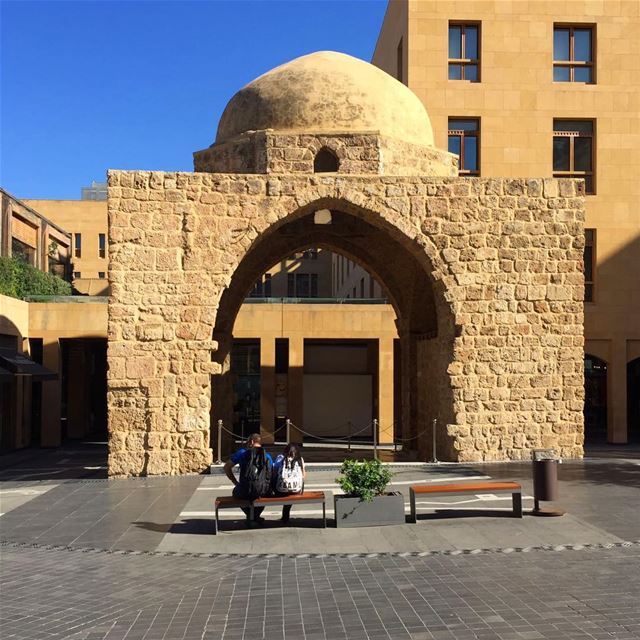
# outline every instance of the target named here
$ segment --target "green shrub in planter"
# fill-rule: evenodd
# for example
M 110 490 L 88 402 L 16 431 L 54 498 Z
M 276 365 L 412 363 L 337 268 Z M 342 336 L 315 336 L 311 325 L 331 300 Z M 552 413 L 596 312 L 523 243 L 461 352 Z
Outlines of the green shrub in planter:
M 376 459 L 368 461 L 359 461 L 352 459 L 348 459 L 343 462 L 340 472 L 342 475 L 335 480 L 348 497 L 357 497 L 364 501 L 371 502 L 375 496 L 384 494 L 387 486 L 394 474 L 388 468 L 384 467 L 380 461 Z

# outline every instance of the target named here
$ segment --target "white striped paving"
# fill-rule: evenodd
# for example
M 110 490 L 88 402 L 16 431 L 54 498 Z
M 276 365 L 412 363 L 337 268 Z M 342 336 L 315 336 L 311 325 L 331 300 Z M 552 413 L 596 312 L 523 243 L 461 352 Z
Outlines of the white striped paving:
M 14 509 L 23 505 L 33 499 L 45 493 L 58 486 L 58 484 L 39 484 L 36 488 L 34 485 L 0 490 L 0 498 L 2 510 L 1 517 Z
M 393 481 L 387 486 L 404 486 L 420 484 L 445 483 L 449 482 L 486 480 L 491 478 L 491 476 L 485 475 L 475 475 L 471 476 L 458 476 L 437 478 L 397 481 Z M 329 490 L 340 487 L 337 483 L 331 483 L 309 484 L 305 483 L 305 489 Z M 231 485 L 228 482 L 224 484 L 211 486 L 200 486 L 195 491 L 212 491 L 230 489 Z
M 469 508 L 456 507 L 455 505 L 470 504 L 484 502 L 511 501 L 511 496 L 479 495 L 474 498 L 471 498 L 449 502 L 417 500 L 416 505 L 432 505 L 433 509 L 442 508 L 446 508 L 452 510 L 464 510 Z M 200 511 L 183 511 L 178 515 L 182 518 L 215 517 L 215 510 L 202 510 Z M 240 508 L 226 508 L 219 511 L 219 519 L 225 519 L 236 520 L 238 517 L 237 512 L 242 513 Z M 295 516 L 314 515 L 322 515 L 323 511 L 317 508 L 311 509 L 301 509 L 294 506 L 295 508 L 292 512 Z M 276 511 L 264 511 L 265 517 L 280 518 L 279 506 Z M 512 511 L 512 506 L 507 507 L 492 507 L 491 510 L 502 511 Z M 326 510 L 327 516 L 333 514 L 333 507 L 328 500 Z M 523 496 L 523 500 L 533 500 L 533 496 Z M 405 507 L 406 514 L 410 513 L 406 502 Z

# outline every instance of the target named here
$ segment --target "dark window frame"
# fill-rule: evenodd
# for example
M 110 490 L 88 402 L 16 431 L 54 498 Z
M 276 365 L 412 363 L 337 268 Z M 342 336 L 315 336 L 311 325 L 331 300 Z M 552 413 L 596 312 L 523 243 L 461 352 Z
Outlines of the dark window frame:
M 74 257 L 81 258 L 82 254 L 82 233 L 74 233 Z
M 595 303 L 596 279 L 597 241 L 597 229 L 593 228 L 585 228 L 585 235 L 584 258 L 584 267 L 585 289 L 584 299 L 585 303 Z M 587 253 L 590 253 L 591 273 L 587 274 L 586 269 Z M 590 274 L 590 278 L 586 277 Z
M 555 60 L 555 50 L 552 51 L 553 66 L 552 75 L 553 82 L 564 83 L 593 84 L 597 84 L 596 73 L 596 24 L 563 23 L 554 23 L 553 28 L 553 39 L 555 42 L 555 34 L 557 30 L 569 30 L 569 60 Z M 574 40 L 574 32 L 577 30 L 589 30 L 591 33 L 591 61 L 585 61 L 574 60 L 575 51 Z M 589 68 L 591 71 L 591 79 L 588 83 L 580 80 L 575 80 L 575 68 Z M 555 68 L 569 68 L 569 80 L 555 80 Z
M 596 120 L 588 118 L 553 118 L 553 139 L 560 138 L 569 138 L 570 143 L 569 150 L 569 170 L 557 170 L 553 169 L 553 177 L 562 178 L 583 178 L 585 181 L 585 193 L 588 195 L 595 195 L 597 191 L 596 182 Z M 589 138 L 591 141 L 591 171 L 579 171 L 575 169 L 575 138 Z M 581 123 L 586 122 L 591 123 L 591 132 L 587 133 L 578 131 L 573 132 L 566 130 L 560 131 L 556 130 L 556 123 Z M 589 182 L 590 177 L 591 187 L 589 190 Z M 552 146 L 552 156 L 553 154 L 553 144 Z M 553 166 L 553 156 L 552 158 L 552 168 Z
M 460 137 L 460 149 L 459 176 L 466 176 L 477 177 L 481 175 L 481 119 L 478 117 L 454 116 L 448 118 L 448 139 L 452 136 Z M 473 170 L 465 169 L 464 154 L 464 141 L 465 137 L 476 137 L 477 161 L 477 169 Z M 477 123 L 477 128 L 473 130 L 458 129 L 452 128 L 452 123 L 461 120 L 475 120 Z
M 106 256 L 106 234 L 102 233 L 99 233 L 99 257 L 101 258 L 105 258 Z
M 449 30 L 452 26 L 461 28 L 460 45 L 461 58 L 448 58 L 447 73 L 448 80 L 459 81 L 464 81 L 476 83 L 481 83 L 481 61 L 482 39 L 482 30 L 480 21 L 463 21 L 453 20 L 448 22 L 447 34 L 448 34 L 447 42 L 449 47 Z M 472 27 L 477 28 L 477 58 L 468 58 L 465 56 L 466 52 L 466 27 Z M 476 66 L 477 70 L 477 79 L 467 79 L 465 76 L 465 70 L 467 66 Z M 452 79 L 449 75 L 449 70 L 454 65 L 459 65 L 461 68 L 461 77 Z

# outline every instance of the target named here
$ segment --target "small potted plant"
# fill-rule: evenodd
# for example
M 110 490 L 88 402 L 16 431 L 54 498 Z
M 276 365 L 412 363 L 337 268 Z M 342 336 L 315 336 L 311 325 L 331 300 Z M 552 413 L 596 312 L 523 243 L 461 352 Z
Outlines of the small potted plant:
M 336 523 L 336 527 L 347 527 L 378 526 L 405 523 L 404 498 L 399 492 L 386 492 L 387 486 L 391 479 L 393 473 L 378 460 L 362 461 L 348 459 L 343 462 L 341 469 L 341 476 L 335 479 L 346 495 L 334 495 L 334 503 Z

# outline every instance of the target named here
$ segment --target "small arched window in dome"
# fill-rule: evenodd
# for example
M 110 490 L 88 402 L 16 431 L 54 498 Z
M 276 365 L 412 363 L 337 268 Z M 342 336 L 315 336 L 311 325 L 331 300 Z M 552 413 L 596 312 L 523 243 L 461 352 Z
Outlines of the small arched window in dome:
M 337 172 L 339 168 L 339 161 L 336 155 L 332 151 L 325 147 L 323 147 L 317 153 L 314 160 L 314 173 L 326 173 Z

